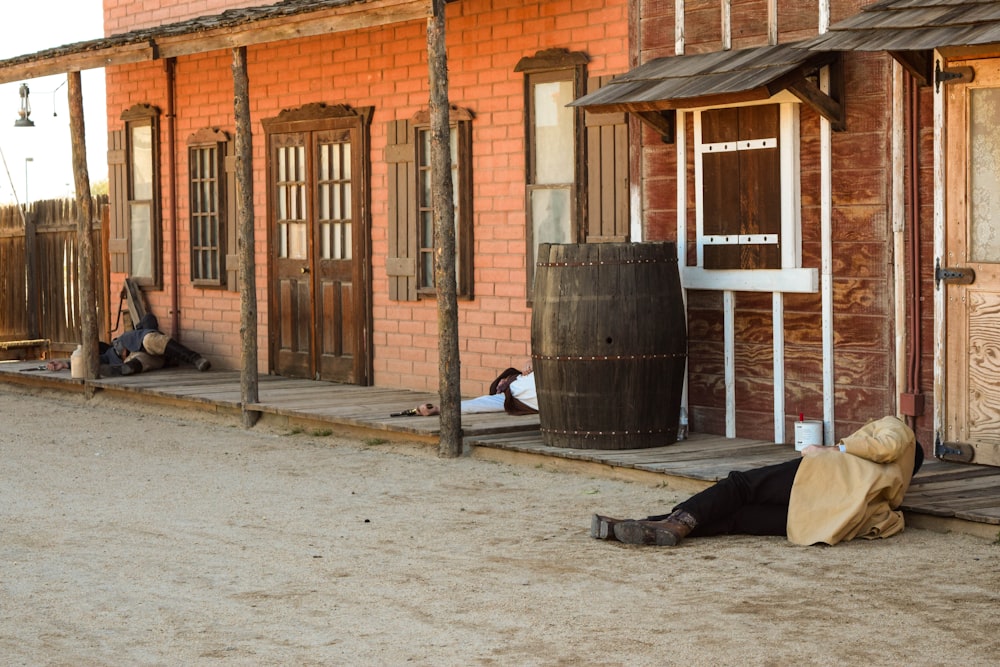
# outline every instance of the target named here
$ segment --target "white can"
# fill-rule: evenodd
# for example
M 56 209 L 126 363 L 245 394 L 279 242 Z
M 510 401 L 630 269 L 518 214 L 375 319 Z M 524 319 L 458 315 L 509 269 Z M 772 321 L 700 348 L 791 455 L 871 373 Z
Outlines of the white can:
M 71 355 L 70 361 L 71 373 L 71 377 L 75 379 L 80 379 L 84 378 L 86 370 L 85 367 L 82 346 L 78 345 Z
M 806 420 L 794 422 L 795 451 L 801 451 L 811 445 L 823 445 L 823 422 L 818 420 Z

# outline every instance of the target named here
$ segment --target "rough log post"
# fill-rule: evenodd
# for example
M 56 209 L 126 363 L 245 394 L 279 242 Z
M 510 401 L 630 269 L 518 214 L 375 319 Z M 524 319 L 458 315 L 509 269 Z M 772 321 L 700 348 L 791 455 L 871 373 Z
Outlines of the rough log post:
M 27 339 L 40 339 L 39 310 L 40 302 L 38 281 L 37 256 L 38 249 L 36 216 L 28 208 L 28 202 L 25 202 L 22 212 L 22 219 L 24 224 L 25 236 L 26 286 L 26 293 Z
M 85 132 L 81 76 L 79 71 L 68 73 L 68 95 L 73 168 L 77 203 L 77 235 L 79 262 L 78 277 L 80 288 L 82 350 L 85 362 L 85 378 L 89 380 L 97 378 L 99 369 L 97 302 L 95 287 L 95 258 L 91 231 L 93 216 L 93 206 L 86 155 Z M 93 389 L 88 383 L 87 396 L 91 396 Z
M 234 105 L 236 129 L 235 145 L 237 193 L 237 238 L 238 280 L 241 299 L 241 391 L 242 421 L 244 428 L 252 427 L 260 417 L 260 412 L 246 409 L 248 405 L 256 404 L 259 399 L 256 286 L 254 254 L 255 246 L 253 196 L 252 136 L 249 103 L 249 83 L 247 69 L 246 47 L 233 48 Z
M 430 93 L 431 173 L 432 206 L 434 214 L 435 280 L 438 310 L 439 350 L 440 436 L 439 455 L 445 457 L 456 457 L 462 453 L 462 435 L 460 405 L 460 367 L 458 341 L 457 294 L 455 263 L 454 205 L 450 139 L 450 117 L 445 29 L 445 0 L 432 0 L 432 12 L 428 19 L 427 33 Z

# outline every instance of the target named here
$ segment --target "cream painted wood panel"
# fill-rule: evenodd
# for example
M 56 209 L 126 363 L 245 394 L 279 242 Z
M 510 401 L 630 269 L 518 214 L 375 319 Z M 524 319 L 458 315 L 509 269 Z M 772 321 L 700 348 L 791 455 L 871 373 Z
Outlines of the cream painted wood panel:
M 976 272 L 972 284 L 940 283 L 946 295 L 945 428 L 942 441 L 965 443 L 974 451 L 973 463 L 1000 466 L 1000 59 L 949 62 L 949 66 L 972 66 L 976 72 L 973 82 L 949 85 L 947 96 L 947 161 L 946 254 L 941 263 L 947 267 L 970 268 Z

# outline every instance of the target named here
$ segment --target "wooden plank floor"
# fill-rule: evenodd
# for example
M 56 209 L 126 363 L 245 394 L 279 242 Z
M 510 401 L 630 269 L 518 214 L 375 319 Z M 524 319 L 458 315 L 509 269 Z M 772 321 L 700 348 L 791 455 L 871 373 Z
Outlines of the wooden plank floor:
M 785 461 L 797 455 L 793 447 L 764 441 L 696 434 L 684 441 L 663 447 L 628 450 L 598 450 L 547 447 L 542 440 L 537 415 L 514 417 L 502 414 L 463 415 L 463 431 L 467 448 L 482 448 L 604 465 L 694 480 L 705 485 L 724 477 L 732 470 L 743 470 Z M 363 387 L 266 375 L 259 376 L 259 401 L 251 406 L 255 411 L 298 420 L 436 444 L 441 428 L 438 417 L 393 417 L 389 415 L 425 402 L 437 402 L 436 394 L 375 387 Z M 170 368 L 135 376 L 104 378 L 88 382 L 72 379 L 68 370 L 54 372 L 39 370 L 40 361 L 1 361 L 0 384 L 51 389 L 79 393 L 89 389 L 133 401 L 137 398 L 231 414 L 236 422 L 240 416 L 240 374 L 234 370 L 199 373 L 193 370 Z M 948 463 L 930 459 L 914 480 L 902 506 L 909 513 L 1000 527 L 1000 468 Z

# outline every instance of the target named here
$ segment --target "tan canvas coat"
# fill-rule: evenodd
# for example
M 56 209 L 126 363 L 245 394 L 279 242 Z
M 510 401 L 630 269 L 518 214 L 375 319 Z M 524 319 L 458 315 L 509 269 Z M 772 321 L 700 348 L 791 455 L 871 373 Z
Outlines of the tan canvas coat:
M 915 436 L 908 426 L 894 416 L 871 422 L 840 442 L 847 448 L 845 453 L 834 447 L 806 451 L 795 478 L 790 496 L 787 528 L 789 540 L 796 544 L 807 545 L 818 543 L 834 544 L 859 537 L 870 539 L 891 536 L 903 530 L 904 520 L 898 509 L 908 488 L 914 464 Z

